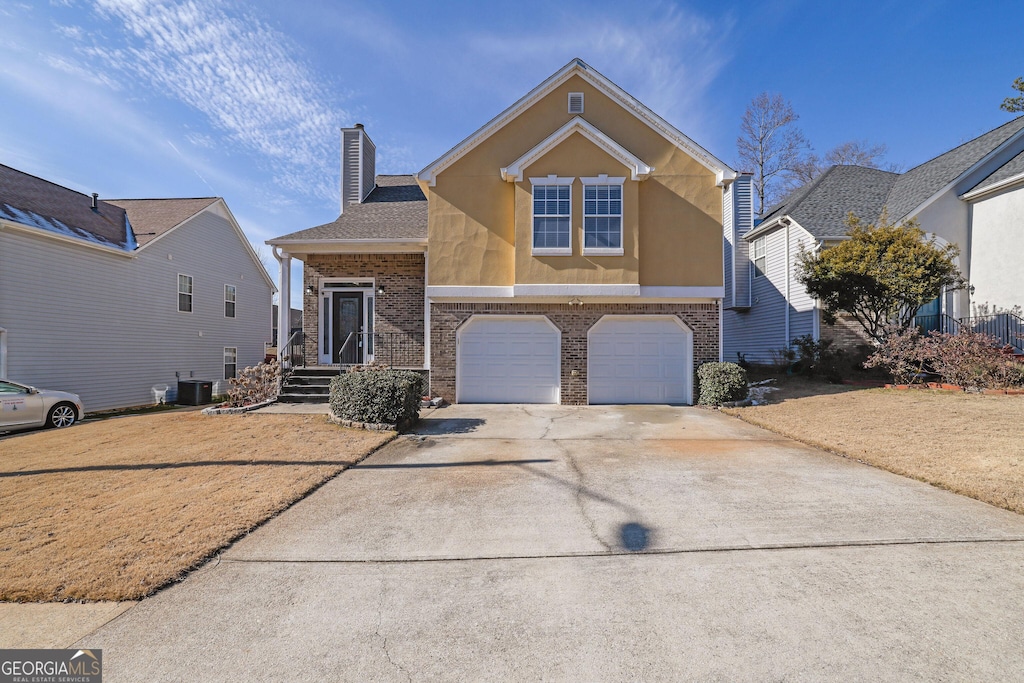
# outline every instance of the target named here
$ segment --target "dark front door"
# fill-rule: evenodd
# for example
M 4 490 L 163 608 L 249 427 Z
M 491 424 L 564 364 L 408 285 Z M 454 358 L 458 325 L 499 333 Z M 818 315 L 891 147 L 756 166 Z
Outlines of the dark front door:
M 940 313 L 941 309 L 939 296 L 937 298 L 921 306 L 915 315 L 915 323 L 923 333 L 940 329 Z
M 362 335 L 363 313 L 363 296 L 361 292 L 334 292 L 333 297 L 333 307 L 332 362 L 339 362 L 343 364 L 362 364 L 365 358 L 364 353 L 365 340 Z

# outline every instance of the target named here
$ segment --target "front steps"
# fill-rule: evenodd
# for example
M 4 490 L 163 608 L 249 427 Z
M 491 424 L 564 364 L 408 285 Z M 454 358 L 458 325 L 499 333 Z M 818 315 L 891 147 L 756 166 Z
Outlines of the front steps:
M 329 403 L 329 386 L 331 379 L 339 375 L 339 368 L 335 367 L 320 368 L 316 367 L 298 367 L 293 369 L 284 382 L 281 393 L 278 398 L 279 403 Z

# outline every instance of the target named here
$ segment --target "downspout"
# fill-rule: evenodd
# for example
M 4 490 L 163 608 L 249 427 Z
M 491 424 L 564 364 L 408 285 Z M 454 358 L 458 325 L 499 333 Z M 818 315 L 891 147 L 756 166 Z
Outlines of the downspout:
M 786 302 L 785 313 L 785 337 L 783 348 L 790 349 L 791 331 L 790 313 L 791 303 L 791 279 L 790 242 L 790 221 L 783 218 L 785 227 L 785 298 Z
M 426 293 L 428 280 L 429 258 L 429 251 L 425 251 L 424 254 L 424 368 L 430 370 L 431 328 L 430 305 L 430 300 Z
M 719 343 L 719 362 L 724 362 L 724 330 L 723 326 L 724 322 L 723 305 L 723 300 L 719 298 L 718 305 L 719 323 L 718 327 Z

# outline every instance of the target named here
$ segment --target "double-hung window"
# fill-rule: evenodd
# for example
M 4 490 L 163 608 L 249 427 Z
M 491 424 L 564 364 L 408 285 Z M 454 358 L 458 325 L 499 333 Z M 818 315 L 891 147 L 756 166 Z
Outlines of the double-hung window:
M 584 221 L 583 240 L 583 253 L 598 255 L 623 255 L 622 222 L 623 217 L 622 200 L 624 178 L 611 178 L 603 175 L 595 178 L 583 178 Z
M 224 379 L 230 379 L 236 377 L 237 361 L 237 347 L 224 347 Z
M 571 255 L 571 195 L 573 178 L 559 178 L 555 176 L 549 176 L 545 178 L 531 178 L 533 198 L 533 226 L 532 253 L 536 255 Z
M 752 257 L 754 268 L 754 277 L 763 277 L 766 273 L 766 237 L 763 236 L 755 239 L 752 245 Z
M 225 285 L 224 296 L 225 301 L 224 312 L 225 317 L 230 318 L 235 318 L 236 302 L 236 287 L 233 285 Z
M 192 312 L 193 308 L 193 279 L 190 275 L 178 274 L 178 311 L 183 312 Z

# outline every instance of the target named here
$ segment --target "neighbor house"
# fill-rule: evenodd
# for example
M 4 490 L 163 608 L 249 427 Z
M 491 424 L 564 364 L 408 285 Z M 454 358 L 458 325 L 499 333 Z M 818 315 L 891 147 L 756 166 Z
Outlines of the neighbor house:
M 736 172 L 582 61 L 574 60 L 414 176 L 375 176 L 375 147 L 362 125 L 342 130 L 341 216 L 334 222 L 268 240 L 282 266 L 281 290 L 285 301 L 292 259 L 303 261 L 305 365 L 333 366 L 377 362 L 429 371 L 431 394 L 456 402 L 589 403 L 692 403 L 697 365 L 721 358 L 722 222 L 734 215 Z
M 846 220 L 850 212 L 870 222 L 878 221 L 884 207 L 892 224 L 916 218 L 924 231 L 939 245 L 954 244 L 960 249 L 957 264 L 969 283 L 968 289 L 946 292 L 919 310 L 917 322 L 922 328 L 954 331 L 968 327 L 997 335 L 1003 342 L 1023 348 L 1024 321 L 1020 319 L 1024 298 L 1017 261 L 1024 248 L 1024 117 L 1020 117 L 901 174 L 856 166 L 833 166 L 771 208 L 756 226 L 750 216 L 742 216 L 725 235 L 725 359 L 769 362 L 796 337 L 830 338 L 847 347 L 868 342 L 852 320 L 841 317 L 835 326 L 823 325 L 818 303 L 797 280 L 799 253 L 826 248 L 848 238 Z
M 0 377 L 47 388 L 79 393 L 88 411 L 149 404 L 174 398 L 178 379 L 213 380 L 215 393 L 226 391 L 225 379 L 244 367 L 261 361 L 272 330 L 269 319 L 274 285 L 222 198 L 107 200 L 81 193 L 0 164 Z

